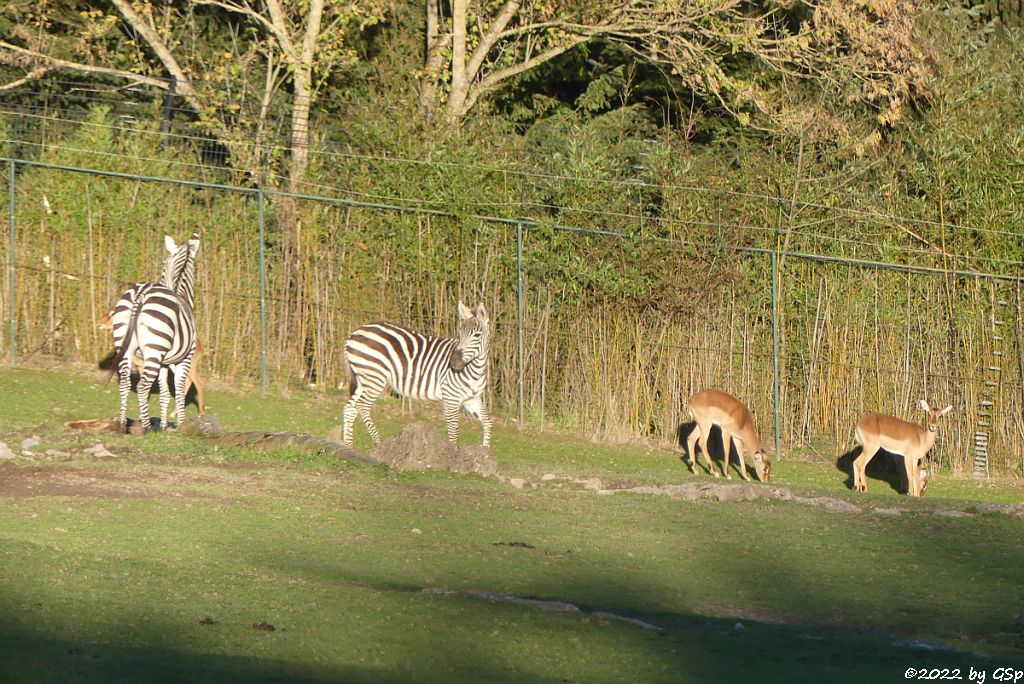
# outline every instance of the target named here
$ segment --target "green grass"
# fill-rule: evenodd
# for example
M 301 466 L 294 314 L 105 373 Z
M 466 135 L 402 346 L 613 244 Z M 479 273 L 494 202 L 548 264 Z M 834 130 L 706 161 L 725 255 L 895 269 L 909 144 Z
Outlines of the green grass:
M 939 476 L 921 502 L 899 496 L 883 479 L 872 479 L 867 496 L 848 492 L 843 472 L 821 460 L 790 458 L 776 468 L 777 481 L 800 494 L 836 496 L 863 506 L 860 515 L 841 514 L 793 502 L 767 501 L 729 504 L 630 494 L 600 497 L 561 480 L 521 491 L 496 481 L 438 473 L 397 473 L 292 450 L 258 453 L 162 432 L 139 437 L 69 431 L 63 421 L 116 414 L 116 388 L 84 374 L 21 368 L 0 371 L 0 440 L 15 448 L 29 435 L 69 456 L 0 465 L 0 681 L 32 682 L 189 681 L 903 681 L 907 667 L 980 668 L 1024 667 L 1024 644 L 1013 616 L 1024 609 L 1024 520 L 994 513 L 955 519 L 933 515 L 940 508 L 969 508 L 971 501 L 1020 501 L 1020 488 L 1007 481 L 985 488 Z M 499 426 L 493 439 L 500 474 L 538 480 L 543 473 L 615 484 L 672 483 L 694 479 L 671 450 L 598 444 L 561 434 L 533 434 Z M 209 410 L 228 428 L 325 432 L 338 421 L 343 396 L 252 396 L 210 389 Z M 576 604 L 581 612 L 561 613 L 480 598 L 471 592 L 492 592 Z M 86 458 L 80 449 L 101 441 L 119 456 L 108 461 Z M 401 427 L 395 404 L 378 411 L 385 436 Z M 14 482 L 61 487 L 59 495 L 33 496 Z M 899 644 L 915 639 L 944 645 L 949 650 L 925 650 Z M 640 619 L 663 628 L 655 632 L 605 614 Z M 898 516 L 875 514 L 872 506 L 904 509 Z M 274 633 L 252 629 L 262 620 L 275 625 Z M 478 441 L 480 431 L 467 427 L 464 441 Z

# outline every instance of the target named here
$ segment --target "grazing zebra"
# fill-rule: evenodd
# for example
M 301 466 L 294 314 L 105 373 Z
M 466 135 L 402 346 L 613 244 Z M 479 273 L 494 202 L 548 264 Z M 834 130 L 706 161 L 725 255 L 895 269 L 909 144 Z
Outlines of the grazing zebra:
M 353 443 L 353 424 L 357 415 L 361 416 L 375 444 L 380 442 L 380 435 L 370 417 L 369 409 L 387 386 L 401 397 L 442 401 L 449 441 L 457 442 L 459 430 L 459 411 L 463 409 L 481 422 L 483 429 L 483 446 L 489 447 L 493 422 L 483 403 L 486 387 L 490 333 L 488 313 L 482 303 L 471 310 L 460 301 L 458 307 L 460 321 L 458 339 L 427 336 L 399 325 L 388 323 L 373 323 L 361 326 L 350 335 L 345 344 L 344 355 L 351 396 L 344 409 L 343 443 L 351 447 Z
M 112 317 L 116 359 L 120 380 L 120 405 L 119 422 L 123 432 L 127 426 L 127 401 L 131 383 L 130 378 L 132 359 L 137 354 L 142 360 L 143 366 L 137 387 L 140 409 L 140 422 L 145 430 L 150 429 L 148 398 L 153 382 L 160 378 L 161 425 L 165 425 L 166 413 L 170 398 L 167 377 L 169 366 L 175 375 L 175 400 L 178 424 L 184 420 L 186 383 L 196 346 L 196 336 L 193 315 L 195 260 L 200 241 L 196 233 L 184 244 L 178 246 L 170 236 L 165 236 L 165 247 L 170 254 L 165 263 L 163 278 L 158 282 L 137 283 L 123 293 L 116 306 Z

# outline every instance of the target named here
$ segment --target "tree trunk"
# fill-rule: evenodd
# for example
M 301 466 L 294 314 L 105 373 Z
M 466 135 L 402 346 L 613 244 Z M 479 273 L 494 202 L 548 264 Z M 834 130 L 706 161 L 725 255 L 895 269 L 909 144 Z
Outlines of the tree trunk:
M 453 45 L 451 71 L 451 84 L 446 111 L 449 119 L 455 121 L 462 115 L 469 90 L 469 82 L 467 78 L 466 59 L 467 24 L 467 0 L 452 0 L 452 25 Z

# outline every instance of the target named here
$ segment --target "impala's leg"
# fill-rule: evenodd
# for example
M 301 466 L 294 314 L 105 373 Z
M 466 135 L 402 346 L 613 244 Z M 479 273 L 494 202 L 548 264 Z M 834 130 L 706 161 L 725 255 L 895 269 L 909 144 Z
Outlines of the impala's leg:
M 201 416 L 205 415 L 205 404 L 202 378 L 195 369 L 195 358 L 186 378 L 186 383 L 183 396 L 187 396 L 188 388 L 194 384 L 196 391 L 196 398 L 199 415 Z
M 723 473 L 727 480 L 731 480 L 731 475 L 729 472 L 730 454 L 732 445 L 734 440 L 731 433 L 723 427 L 721 428 L 723 449 L 724 455 L 722 467 Z M 736 452 L 739 452 L 738 447 Z
M 746 469 L 742 451 L 742 444 L 737 440 L 734 437 L 732 441 L 735 446 L 737 455 L 739 462 L 740 471 L 742 478 L 746 481 L 752 481 Z
M 692 473 L 696 473 L 696 446 L 698 438 L 702 435 L 701 430 L 699 426 L 695 424 L 694 428 L 692 429 L 687 438 L 687 446 L 686 446 L 690 461 L 689 466 Z
M 699 443 L 707 469 L 716 479 L 720 476 L 713 466 L 708 445 L 708 441 L 711 429 L 711 422 L 704 424 L 698 424 L 699 434 Z
M 480 421 L 483 429 L 483 440 L 482 445 L 489 448 L 493 421 L 483 405 L 481 397 L 474 397 L 464 403 L 463 407 L 468 414 Z
M 869 440 L 864 440 L 862 444 L 862 452 L 856 458 L 853 463 L 854 477 L 854 491 L 867 492 L 866 477 L 866 468 L 868 464 L 878 450 L 880 445 Z
M 913 457 L 904 457 L 904 463 L 908 481 L 907 492 L 909 496 L 917 497 L 921 497 L 920 464 L 920 459 Z

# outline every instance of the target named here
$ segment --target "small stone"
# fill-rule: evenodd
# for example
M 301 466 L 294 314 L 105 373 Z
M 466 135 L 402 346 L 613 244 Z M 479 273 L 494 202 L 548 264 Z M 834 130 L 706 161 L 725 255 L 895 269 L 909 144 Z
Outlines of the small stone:
M 546 482 L 550 481 L 558 479 L 557 478 L 557 476 L 551 473 L 546 473 L 541 476 L 541 481 Z
M 600 490 L 604 488 L 602 483 L 600 479 L 596 478 L 592 478 L 587 480 L 584 484 L 584 488 L 588 490 Z
M 508 481 L 510 485 L 518 489 L 523 489 L 526 484 L 526 480 L 522 478 L 512 478 Z
M 413 534 L 419 535 L 423 533 L 422 532 L 419 528 L 412 528 L 411 531 L 412 535 Z
M 98 443 L 93 446 L 84 450 L 85 453 L 99 459 L 108 458 L 116 458 L 116 454 L 110 452 L 102 443 Z
M 895 516 L 901 514 L 901 509 L 895 508 L 889 508 L 875 507 L 874 512 L 878 514 L 885 515 Z
M 8 447 L 6 443 L 0 441 L 0 459 L 12 459 L 16 457 L 16 454 Z
M 739 631 L 745 629 L 745 627 L 742 622 L 736 622 L 733 627 L 735 631 Z
M 953 518 L 962 518 L 973 517 L 973 514 L 968 512 L 956 510 L 947 510 L 943 511 L 935 511 L 935 515 L 937 516 Z
M 41 443 L 40 439 L 34 435 L 31 437 L 27 438 L 22 441 L 21 448 L 24 450 L 29 450 L 37 446 Z

